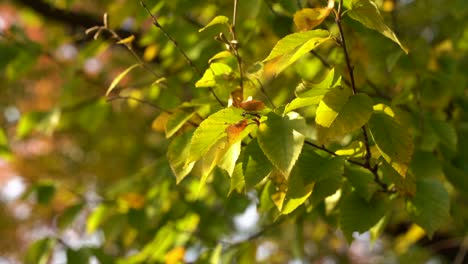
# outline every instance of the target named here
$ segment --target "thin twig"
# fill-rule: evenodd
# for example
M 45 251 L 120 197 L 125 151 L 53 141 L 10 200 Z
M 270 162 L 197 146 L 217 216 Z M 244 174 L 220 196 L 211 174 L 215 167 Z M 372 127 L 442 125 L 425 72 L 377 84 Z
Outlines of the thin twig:
M 169 32 L 164 29 L 157 19 L 152 13 L 149 9 L 144 2 L 144 1 L 140 0 L 140 3 L 142 6 L 150 16 L 152 20 L 153 25 L 163 32 L 163 33 L 169 40 L 179 51 L 184 57 L 185 59 L 195 72 L 201 77 L 204 76 L 202 72 L 194 63 L 188 56 L 178 43 L 169 33 Z M 224 104 L 216 94 L 212 88 L 208 88 L 220 105 L 224 107 Z
M 465 263 L 464 260 L 468 251 L 468 234 L 463 240 L 460 246 L 460 250 L 459 250 L 453 263 L 456 264 L 460 264 Z
M 233 22 L 230 28 L 232 39 L 229 44 L 232 52 L 236 58 L 238 66 L 239 74 L 239 79 L 240 77 L 239 83 L 241 94 L 243 97 L 244 89 L 243 81 L 244 77 L 243 74 L 242 59 L 239 53 L 238 49 L 239 45 L 236 32 L 237 11 L 238 4 L 238 0 L 234 0 L 233 15 L 233 19 L 232 17 Z
M 259 83 L 261 92 L 262 92 L 273 108 L 276 109 L 276 107 L 272 100 L 266 92 L 265 88 L 264 88 L 263 84 L 260 79 L 256 78 L 257 82 Z

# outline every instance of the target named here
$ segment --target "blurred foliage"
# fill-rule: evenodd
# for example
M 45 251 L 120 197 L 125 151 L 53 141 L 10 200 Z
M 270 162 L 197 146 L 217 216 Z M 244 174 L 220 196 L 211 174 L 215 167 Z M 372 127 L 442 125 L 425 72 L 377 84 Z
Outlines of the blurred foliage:
M 9 0 L 0 3 L 0 184 L 5 185 L 13 177 L 20 176 L 28 189 L 15 200 L 0 195 L 0 255 L 26 263 L 88 263 L 92 258 L 100 263 L 247 263 L 324 263 L 330 260 L 336 263 L 427 263 L 463 263 L 468 233 L 468 138 L 468 75 L 468 2 L 464 0 L 361 0 L 327 1 L 309 0 L 260 0 L 240 1 L 147 0 L 143 7 L 139 1 Z M 233 18 L 234 2 L 239 4 Z

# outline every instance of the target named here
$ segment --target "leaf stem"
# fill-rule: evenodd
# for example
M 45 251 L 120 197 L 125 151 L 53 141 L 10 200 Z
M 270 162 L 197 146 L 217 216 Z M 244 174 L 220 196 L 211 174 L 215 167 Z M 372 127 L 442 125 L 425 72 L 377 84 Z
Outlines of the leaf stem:
M 140 3 L 142 6 L 150 16 L 153 24 L 155 26 L 163 32 L 163 33 L 169 40 L 179 51 L 183 56 L 188 63 L 197 74 L 201 77 L 204 75 L 201 71 L 188 56 L 175 39 L 170 35 L 168 31 L 165 30 L 154 15 L 153 15 L 144 2 L 144 1 L 140 0 Z M 220 105 L 224 107 L 224 104 L 216 94 L 212 88 L 209 88 L 212 94 L 218 102 Z

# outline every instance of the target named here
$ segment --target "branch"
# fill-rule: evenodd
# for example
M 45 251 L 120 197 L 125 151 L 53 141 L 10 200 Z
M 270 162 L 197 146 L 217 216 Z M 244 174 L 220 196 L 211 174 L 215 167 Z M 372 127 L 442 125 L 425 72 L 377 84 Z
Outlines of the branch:
M 193 62 L 179 45 L 177 41 L 164 29 L 157 19 L 151 12 L 144 2 L 143 0 L 140 0 L 140 3 L 142 6 L 150 16 L 152 20 L 154 26 L 155 26 L 162 31 L 164 35 L 168 38 L 184 57 L 189 64 L 200 77 L 204 76 L 203 75 L 201 71 Z M 212 94 L 218 102 L 220 105 L 224 107 L 224 104 L 216 94 L 212 88 L 209 88 Z
M 66 25 L 76 31 L 82 32 L 86 29 L 101 24 L 101 18 L 93 14 L 88 13 L 84 12 L 77 12 L 60 9 L 50 4 L 43 0 L 16 0 L 21 4 L 33 10 L 37 13 L 41 15 L 46 19 L 55 21 Z M 140 39 L 140 33 L 136 32 L 132 32 L 124 29 L 117 29 L 116 31 L 118 35 L 125 36 L 134 35 L 136 39 Z M 138 51 L 143 50 L 142 47 L 138 47 Z

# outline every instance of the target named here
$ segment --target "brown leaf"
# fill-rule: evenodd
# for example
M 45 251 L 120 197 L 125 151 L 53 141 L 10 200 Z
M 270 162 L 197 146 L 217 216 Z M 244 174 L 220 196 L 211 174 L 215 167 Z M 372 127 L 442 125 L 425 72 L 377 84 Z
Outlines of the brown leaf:
M 300 31 L 305 31 L 310 30 L 316 27 L 322 23 L 325 18 L 329 15 L 332 9 L 327 7 L 325 8 L 305 8 L 296 12 L 294 15 L 294 22 L 297 27 Z

